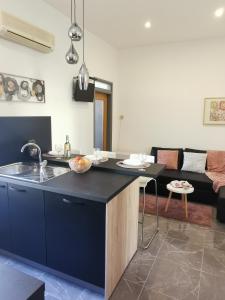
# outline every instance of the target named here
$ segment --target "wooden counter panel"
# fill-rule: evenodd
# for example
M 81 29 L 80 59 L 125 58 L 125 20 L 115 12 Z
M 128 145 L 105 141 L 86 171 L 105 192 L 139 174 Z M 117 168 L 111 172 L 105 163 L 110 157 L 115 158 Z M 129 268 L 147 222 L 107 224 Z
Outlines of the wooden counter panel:
M 133 256 L 137 250 L 138 236 L 138 222 L 139 200 L 139 187 L 138 180 L 136 180 L 109 202 L 106 207 L 106 264 L 105 271 L 106 269 L 105 286 L 105 299 L 109 298 Z

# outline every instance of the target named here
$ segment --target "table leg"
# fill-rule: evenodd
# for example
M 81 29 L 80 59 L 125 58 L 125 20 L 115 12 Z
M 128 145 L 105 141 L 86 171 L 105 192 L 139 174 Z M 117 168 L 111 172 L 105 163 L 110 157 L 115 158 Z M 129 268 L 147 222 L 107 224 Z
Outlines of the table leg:
M 169 196 L 167 200 L 166 207 L 165 208 L 165 212 L 167 212 L 170 201 L 172 196 L 172 192 L 170 190 Z
M 187 199 L 187 194 L 184 195 L 185 205 L 185 213 L 187 220 L 188 218 L 188 209 L 187 204 L 188 206 Z

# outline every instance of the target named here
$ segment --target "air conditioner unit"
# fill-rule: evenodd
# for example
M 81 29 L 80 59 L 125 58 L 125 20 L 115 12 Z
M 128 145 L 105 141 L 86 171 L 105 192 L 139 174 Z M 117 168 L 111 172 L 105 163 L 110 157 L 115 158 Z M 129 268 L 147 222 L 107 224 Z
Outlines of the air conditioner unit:
M 22 20 L 5 12 L 0 11 L 0 37 L 16 43 L 18 43 L 27 47 L 32 48 L 41 52 L 48 53 L 54 50 L 54 35 L 29 23 Z

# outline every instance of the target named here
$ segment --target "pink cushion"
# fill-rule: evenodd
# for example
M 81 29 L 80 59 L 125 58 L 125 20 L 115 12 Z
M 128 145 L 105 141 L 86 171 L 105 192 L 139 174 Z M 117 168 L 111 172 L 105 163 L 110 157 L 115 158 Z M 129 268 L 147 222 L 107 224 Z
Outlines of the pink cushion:
M 166 165 L 166 169 L 172 169 L 177 170 L 178 168 L 178 151 L 176 150 L 158 150 L 157 153 L 157 163 L 164 164 Z
M 225 151 L 208 151 L 207 154 L 207 163 L 208 171 L 213 172 L 225 172 Z

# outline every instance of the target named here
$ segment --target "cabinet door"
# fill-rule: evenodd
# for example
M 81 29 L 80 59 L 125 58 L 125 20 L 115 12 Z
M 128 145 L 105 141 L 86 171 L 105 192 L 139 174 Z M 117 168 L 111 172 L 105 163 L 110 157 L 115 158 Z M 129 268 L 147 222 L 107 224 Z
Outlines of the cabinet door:
M 48 192 L 46 192 L 45 200 L 46 210 L 46 232 L 47 254 L 47 265 L 50 267 L 85 281 L 104 288 L 105 264 L 105 205 L 89 201 Z
M 44 205 L 43 192 L 35 189 L 9 184 L 8 190 L 9 202 L 9 209 L 11 226 L 12 242 L 12 252 L 18 255 L 42 264 L 45 263 L 45 255 L 44 212 Z
M 7 192 L 7 183 L 1 182 L 0 183 L 0 248 L 6 250 L 10 250 L 10 235 L 9 216 L 8 195 Z

